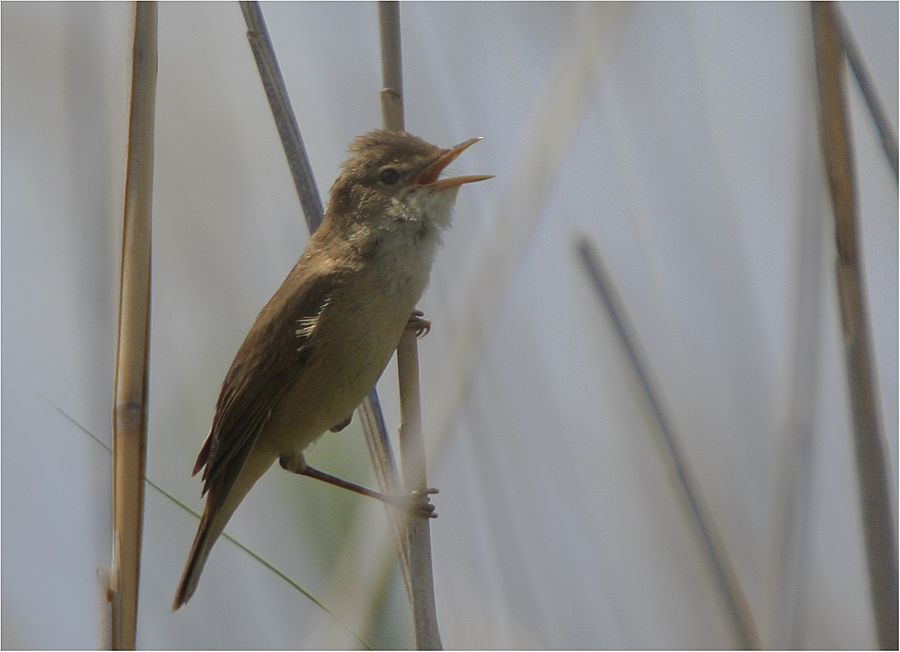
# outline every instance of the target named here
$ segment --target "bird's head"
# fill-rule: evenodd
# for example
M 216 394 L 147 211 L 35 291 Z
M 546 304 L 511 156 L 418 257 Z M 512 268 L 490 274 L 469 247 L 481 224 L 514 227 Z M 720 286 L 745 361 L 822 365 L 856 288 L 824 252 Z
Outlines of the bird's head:
M 450 212 L 460 185 L 493 178 L 485 175 L 439 178 L 444 169 L 467 148 L 481 139 L 476 137 L 449 149 L 442 149 L 406 132 L 376 130 L 357 137 L 350 147 L 350 156 L 343 165 L 341 173 L 331 188 L 331 196 L 327 213 L 333 219 L 357 223 L 365 222 L 368 227 L 388 226 L 393 222 L 429 222 L 444 227 L 449 226 Z

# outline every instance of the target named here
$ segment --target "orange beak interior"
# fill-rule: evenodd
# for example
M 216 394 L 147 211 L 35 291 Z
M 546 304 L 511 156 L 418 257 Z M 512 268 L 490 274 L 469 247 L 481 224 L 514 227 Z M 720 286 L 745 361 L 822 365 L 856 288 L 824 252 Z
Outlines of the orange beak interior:
M 456 177 L 438 180 L 442 171 L 466 149 L 483 138 L 477 137 L 468 140 L 454 147 L 444 151 L 438 159 L 419 174 L 415 181 L 415 185 L 424 186 L 433 189 L 443 189 L 493 178 L 493 175 L 477 175 Z

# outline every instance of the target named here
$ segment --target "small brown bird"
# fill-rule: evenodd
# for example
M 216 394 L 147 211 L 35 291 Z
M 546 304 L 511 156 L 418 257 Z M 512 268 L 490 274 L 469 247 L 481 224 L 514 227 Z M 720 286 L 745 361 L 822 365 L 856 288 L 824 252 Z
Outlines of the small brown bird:
M 406 327 L 428 327 L 420 313 L 412 313 L 427 284 L 442 230 L 449 226 L 453 205 L 460 185 L 492 178 L 484 175 L 438 179 L 443 170 L 478 138 L 471 139 L 449 149 L 441 149 L 405 132 L 374 131 L 357 137 L 331 191 L 325 218 L 296 265 L 259 314 L 239 350 L 223 382 L 210 432 L 194 465 L 194 474 L 203 469 L 205 508 L 174 599 L 173 611 L 188 601 L 194 592 L 211 549 L 240 502 L 276 459 L 288 470 L 320 479 L 411 509 L 427 517 L 432 509 L 425 496 L 403 501 L 345 482 L 305 465 L 303 450 L 328 429 L 341 430 L 383 372 Z

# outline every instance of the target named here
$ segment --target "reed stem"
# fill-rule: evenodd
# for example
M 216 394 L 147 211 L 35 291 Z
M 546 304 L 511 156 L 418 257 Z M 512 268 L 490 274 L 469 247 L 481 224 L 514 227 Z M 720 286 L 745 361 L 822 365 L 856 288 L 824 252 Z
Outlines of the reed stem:
M 407 491 L 425 491 L 427 487 L 426 461 L 422 425 L 417 340 L 415 332 L 411 329 L 406 329 L 397 348 L 397 358 L 401 419 L 400 432 L 400 444 L 404 485 Z M 411 590 L 410 597 L 414 627 L 416 649 L 442 650 L 436 610 L 429 519 L 420 518 L 409 521 L 406 530 L 410 561 Z M 403 106 L 401 42 L 399 3 L 388 0 L 379 0 L 378 6 L 383 82 L 381 94 L 384 128 L 390 130 L 403 130 L 405 124 Z
M 114 388 L 113 431 L 113 557 L 109 576 L 112 619 L 111 646 L 115 649 L 135 649 L 143 518 L 144 478 L 146 462 L 147 393 L 151 289 L 151 226 L 153 179 L 155 102 L 157 70 L 157 6 L 155 2 L 136 2 L 132 71 L 132 80 L 120 284 L 118 333 Z
M 833 3 L 813 2 L 811 8 L 820 103 L 819 118 L 821 144 L 832 202 L 836 234 L 836 275 L 850 404 L 852 416 L 857 477 L 872 604 L 879 647 L 885 649 L 898 649 L 898 573 L 896 532 L 892 500 L 893 494 L 891 472 L 886 452 L 887 447 L 881 426 L 870 332 L 859 248 L 852 152 L 844 94 L 842 38 Z

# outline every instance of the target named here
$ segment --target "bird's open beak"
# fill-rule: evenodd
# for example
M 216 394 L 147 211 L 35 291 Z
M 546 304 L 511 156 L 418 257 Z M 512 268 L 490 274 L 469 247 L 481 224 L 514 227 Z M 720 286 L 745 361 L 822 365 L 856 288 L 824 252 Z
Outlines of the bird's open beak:
M 438 159 L 419 174 L 414 183 L 420 186 L 424 186 L 430 189 L 444 189 L 493 178 L 493 175 L 476 175 L 455 177 L 437 180 L 442 171 L 466 149 L 483 138 L 477 137 L 468 140 L 454 147 L 444 151 Z

